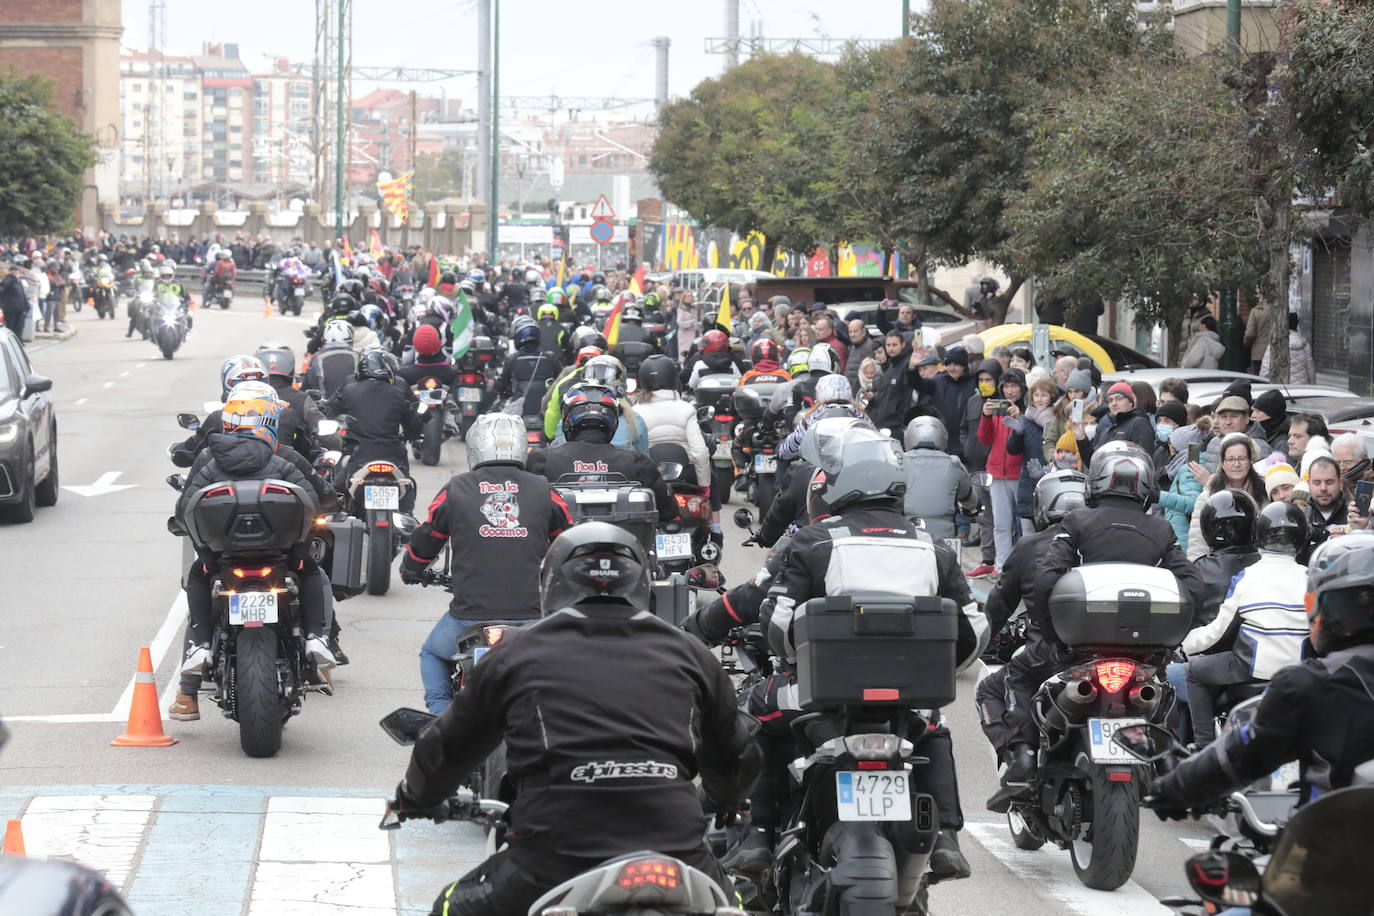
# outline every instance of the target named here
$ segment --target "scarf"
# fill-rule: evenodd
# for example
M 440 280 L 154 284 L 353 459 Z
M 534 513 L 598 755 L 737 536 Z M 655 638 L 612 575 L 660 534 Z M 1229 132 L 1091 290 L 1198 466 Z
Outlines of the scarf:
M 1352 484 L 1361 479 L 1364 474 L 1371 466 L 1371 459 L 1365 456 L 1348 470 L 1342 473 L 1342 478 Z
M 1047 429 L 1054 415 L 1054 407 L 1051 405 L 1043 407 L 1027 407 L 1024 412 L 1024 416 L 1029 420 L 1040 426 L 1042 429 Z

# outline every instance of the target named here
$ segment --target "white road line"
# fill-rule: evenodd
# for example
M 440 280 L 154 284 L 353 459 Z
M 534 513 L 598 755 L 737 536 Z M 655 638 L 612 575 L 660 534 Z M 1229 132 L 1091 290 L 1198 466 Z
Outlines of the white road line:
M 80 398 L 74 402 L 75 406 L 80 406 L 86 403 L 88 399 L 86 398 Z
M 271 797 L 268 803 L 247 912 L 248 916 L 319 916 L 336 913 L 352 916 L 398 916 L 389 836 L 376 828 L 385 806 L 381 799 L 298 797 Z
M 154 672 L 158 669 L 169 647 L 184 627 L 187 616 L 187 604 L 185 592 L 179 590 L 172 604 L 150 647 Z M 136 678 L 136 674 L 131 678 L 111 713 L 114 721 L 126 720 L 131 706 Z M 177 676 L 175 672 L 170 677 L 175 680 Z M 137 662 L 136 653 L 131 660 Z
M 104 383 L 103 387 L 107 389 L 114 387 L 115 383 L 114 381 L 109 381 Z
M 1131 880 L 1115 891 L 1107 892 L 1086 888 L 1077 880 L 1068 853 L 1048 848 L 1033 852 L 1019 850 L 1011 842 L 1005 824 L 966 823 L 965 831 L 1005 866 L 1024 880 L 1026 885 L 1063 906 L 1063 912 L 1094 916 L 1109 912 L 1115 916 L 1156 916 L 1173 912 Z
M 135 368 L 139 368 L 139 369 L 143 368 L 148 364 L 145 362 L 141 362 L 136 364 Z
M 1183 837 L 1178 837 L 1179 841 L 1190 848 L 1196 851 L 1208 851 L 1211 847 L 1211 840 L 1203 838 Z
M 151 795 L 79 795 L 75 796 L 35 796 L 24 810 L 22 822 L 28 856 L 66 856 L 103 873 L 114 887 L 123 889 L 127 884 L 157 799 Z
M 125 371 L 120 373 L 118 377 L 121 378 L 125 378 L 129 376 L 131 372 L 127 371 Z

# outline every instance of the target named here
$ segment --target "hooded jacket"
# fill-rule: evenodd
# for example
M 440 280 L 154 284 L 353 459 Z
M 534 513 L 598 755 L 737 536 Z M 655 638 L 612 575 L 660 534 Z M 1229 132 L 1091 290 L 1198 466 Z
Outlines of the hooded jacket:
M 995 479 L 1016 479 L 1020 477 L 1024 457 L 1020 441 L 1013 447 L 1009 447 L 1010 441 L 1016 433 L 1014 422 L 1003 416 L 983 414 L 981 402 L 978 406 L 979 420 L 976 439 L 989 448 L 985 467 Z M 1016 382 L 1021 386 L 1023 395 L 1013 403 L 1023 412 L 1025 407 L 1024 392 L 1026 387 L 1024 374 L 1020 369 L 1010 368 L 1003 373 L 998 384 L 998 396 L 1001 395 L 1001 383 L 1005 381 Z
M 636 414 L 647 426 L 648 448 L 658 445 L 678 445 L 685 449 L 695 471 L 698 484 L 708 487 L 711 479 L 710 466 L 711 451 L 707 448 L 693 404 L 681 398 L 676 392 L 661 390 L 651 392 L 647 401 L 641 401 L 636 407 Z
M 985 442 L 978 435 L 982 419 L 982 407 L 987 398 L 978 393 L 976 380 L 979 373 L 987 373 L 993 376 L 994 394 L 989 396 L 998 398 L 1002 373 L 1001 364 L 995 359 L 986 359 L 981 362 L 972 374 L 974 381 L 971 387 L 972 392 L 965 402 L 961 419 L 959 438 L 962 444 L 962 454 L 965 464 L 970 471 L 981 471 L 986 469 L 992 440 Z
M 1181 364 L 1183 368 L 1193 368 L 1216 369 L 1221 358 L 1225 353 L 1225 346 L 1216 332 L 1204 329 L 1194 335 L 1182 359 Z
M 255 480 L 280 480 L 299 486 L 314 497 L 316 504 L 306 508 L 313 515 L 322 507 L 328 508 L 320 495 L 321 488 L 309 467 L 294 451 L 285 450 L 285 454 L 278 454 L 263 440 L 236 435 L 216 434 L 208 437 L 205 447 L 198 452 L 177 501 L 175 515 L 182 520 L 188 502 L 197 491 L 220 481 Z

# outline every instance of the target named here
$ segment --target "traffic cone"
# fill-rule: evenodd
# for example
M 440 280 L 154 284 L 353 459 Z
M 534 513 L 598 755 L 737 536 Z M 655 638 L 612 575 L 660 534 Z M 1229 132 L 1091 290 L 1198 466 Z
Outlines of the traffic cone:
M 271 303 L 270 302 L 265 302 L 262 317 L 271 317 L 272 311 Z
M 7 820 L 3 846 L 0 850 L 0 854 L 25 856 L 26 852 L 22 832 L 21 821 L 17 818 Z
M 163 732 L 157 690 L 155 686 L 150 651 L 144 646 L 140 652 L 131 706 L 126 733 L 113 740 L 110 745 L 125 747 L 164 747 L 177 743 L 177 739 L 170 737 Z

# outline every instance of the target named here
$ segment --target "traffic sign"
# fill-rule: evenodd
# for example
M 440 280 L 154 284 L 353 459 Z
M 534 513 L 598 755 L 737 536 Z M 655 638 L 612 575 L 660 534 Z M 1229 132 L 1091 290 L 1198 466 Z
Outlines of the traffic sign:
M 589 215 L 595 220 L 612 220 L 615 216 L 615 212 L 608 200 L 606 196 L 601 194 Z
M 599 218 L 592 223 L 590 227 L 590 235 L 593 241 L 599 244 L 604 245 L 610 243 L 614 235 L 614 225 L 607 219 Z

